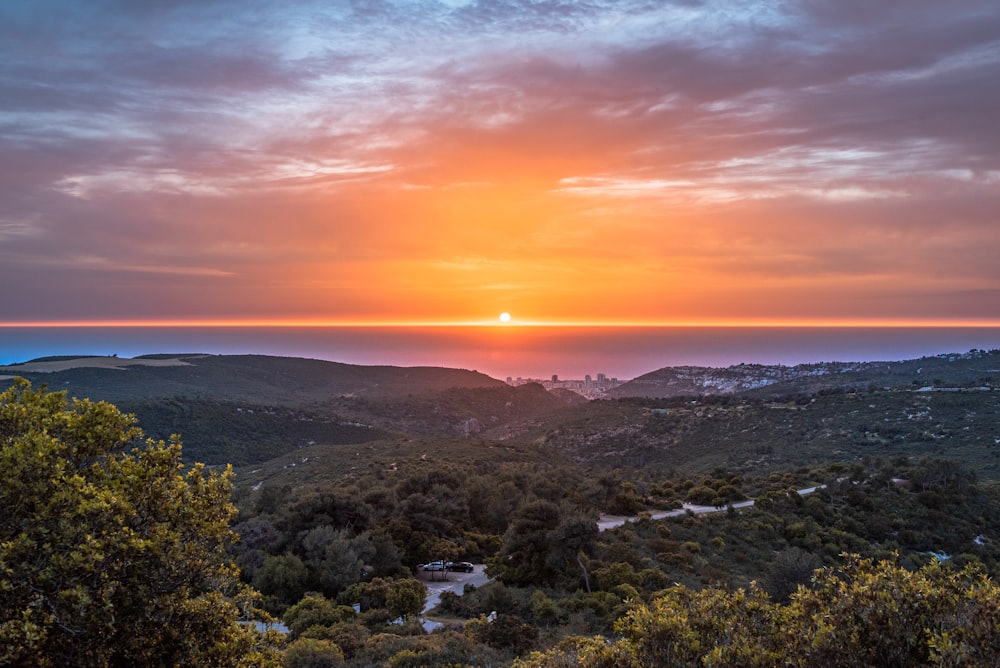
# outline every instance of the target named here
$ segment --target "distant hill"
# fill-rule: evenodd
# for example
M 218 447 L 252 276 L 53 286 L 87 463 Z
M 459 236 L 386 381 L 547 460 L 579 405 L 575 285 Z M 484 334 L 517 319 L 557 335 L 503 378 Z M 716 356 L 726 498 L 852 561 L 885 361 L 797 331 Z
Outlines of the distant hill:
M 112 357 L 48 357 L 0 369 L 0 377 L 24 376 L 37 385 L 67 391 L 70 396 L 110 401 L 126 412 L 134 413 L 147 435 L 161 440 L 180 433 L 186 459 L 215 463 L 247 464 L 260 462 L 308 447 L 366 443 L 401 436 L 456 438 L 482 437 L 510 422 L 547 414 L 587 401 L 574 393 L 550 392 L 535 383 L 516 388 L 478 372 L 434 367 L 362 366 L 308 359 L 249 355 L 159 354 L 127 359 Z
M 255 355 L 212 355 L 190 354 L 156 354 L 129 359 L 113 357 L 48 357 L 0 368 L 0 378 L 25 377 L 37 386 L 67 391 L 68 396 L 110 401 L 123 410 L 134 414 L 148 436 L 163 440 L 176 433 L 183 437 L 185 458 L 213 464 L 259 462 L 314 444 L 338 445 L 369 442 L 390 437 L 400 411 L 391 407 L 421 401 L 426 404 L 453 405 L 451 412 L 425 410 L 429 422 L 436 422 L 440 429 L 422 428 L 419 433 L 461 435 L 483 415 L 461 410 L 448 392 L 483 391 L 514 391 L 503 382 L 474 371 L 431 367 L 362 366 L 309 359 Z M 429 398 L 445 393 L 440 402 Z
M 937 457 L 964 462 L 985 478 L 1000 480 L 1000 351 L 973 351 L 961 354 L 946 354 L 901 362 L 829 363 L 794 366 L 737 365 L 728 368 L 678 367 L 657 370 L 617 389 L 620 398 L 568 408 L 554 414 L 507 424 L 494 437 L 524 442 L 571 456 L 578 462 L 605 467 L 661 467 L 706 472 L 718 467 L 741 473 L 754 474 L 833 461 L 854 462 L 868 458 Z
M 736 473 L 754 475 L 830 462 L 855 462 L 873 458 L 886 459 L 932 457 L 962 461 L 984 478 L 1000 480 L 1000 385 L 965 388 L 910 388 L 825 390 L 817 394 L 774 399 L 745 395 L 715 395 L 699 397 L 635 398 L 595 402 L 537 419 L 507 425 L 512 440 L 568 455 L 577 462 L 604 468 L 663 468 L 705 473 L 719 467 Z
M 454 388 L 436 393 L 415 393 L 407 397 L 380 400 L 366 399 L 341 399 L 336 404 L 338 412 L 399 432 L 415 436 L 480 437 L 492 438 L 512 422 L 534 419 L 543 416 L 555 416 L 565 408 L 588 404 L 586 398 L 572 392 L 548 391 L 539 384 L 530 383 L 515 388 L 502 383 L 500 387 L 482 388 Z
M 833 461 L 855 461 L 869 457 L 933 456 L 964 461 L 986 478 L 1000 479 L 1000 351 L 973 351 L 898 362 L 837 362 L 792 366 L 738 365 L 726 368 L 671 367 L 642 376 L 612 392 L 619 398 L 589 402 L 572 392 L 548 391 L 536 383 L 515 388 L 473 371 L 422 367 L 360 366 L 315 360 L 251 355 L 225 356 L 194 354 L 149 356 L 142 358 L 47 358 L 0 369 L 0 377 L 26 376 L 35 384 L 68 391 L 71 396 L 108 400 L 135 414 L 148 436 L 167 439 L 173 432 L 182 435 L 186 459 L 215 464 L 255 464 L 325 447 L 339 452 L 352 447 L 418 439 L 481 442 L 532 449 L 599 467 L 663 467 L 705 472 L 719 466 L 746 474 Z
M 916 386 L 949 384 L 963 386 L 1000 379 L 1000 351 L 973 350 L 966 353 L 953 353 L 902 361 L 856 362 L 826 362 L 791 366 L 775 365 L 741 364 L 723 368 L 688 366 L 663 368 L 640 376 L 608 392 L 609 398 L 640 397 L 655 398 L 753 393 L 765 396 L 802 393 L 815 393 L 826 389 L 841 388 Z
M 299 406 L 345 396 L 385 398 L 457 388 L 500 387 L 503 382 L 474 371 L 432 367 L 365 366 L 310 359 L 256 355 L 159 354 L 127 359 L 107 357 L 47 358 L 0 368 L 0 375 L 23 376 L 35 383 L 46 384 L 52 389 L 66 389 L 71 395 L 113 401 L 179 396 L 227 401 L 250 401 L 267 405 Z

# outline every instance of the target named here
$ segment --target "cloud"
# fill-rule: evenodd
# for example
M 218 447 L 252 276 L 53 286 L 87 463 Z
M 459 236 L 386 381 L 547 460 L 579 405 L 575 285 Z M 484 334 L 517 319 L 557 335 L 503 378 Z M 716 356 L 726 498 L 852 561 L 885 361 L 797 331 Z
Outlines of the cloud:
M 893 294 L 927 294 L 927 304 L 906 298 L 909 310 L 972 313 L 1000 281 L 989 251 L 997 247 L 1000 91 L 1000 12 L 986 3 L 812 1 L 795 3 L 508 0 L 493 2 L 413 0 L 349 2 L 64 2 L 41 0 L 0 5 L 0 229 L 1 281 L 27 271 L 37 283 L 29 298 L 6 297 L 4 314 L 59 312 L 92 290 L 95 314 L 142 309 L 138 290 L 154 293 L 158 305 L 195 312 L 362 313 L 385 316 L 429 310 L 411 303 L 417 294 L 446 318 L 501 287 L 568 310 L 593 302 L 612 318 L 696 313 L 813 313 L 808 293 L 820 286 L 838 313 L 876 313 Z

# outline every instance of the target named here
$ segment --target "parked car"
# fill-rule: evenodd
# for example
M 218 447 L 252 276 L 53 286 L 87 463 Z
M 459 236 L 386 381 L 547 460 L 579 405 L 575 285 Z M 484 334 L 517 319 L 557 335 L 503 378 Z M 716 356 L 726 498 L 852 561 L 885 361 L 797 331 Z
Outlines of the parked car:
M 445 562 L 441 561 L 434 561 L 423 565 L 421 568 L 426 571 L 441 571 L 446 570 L 446 566 Z
M 450 571 L 469 572 L 474 572 L 474 565 L 469 562 L 447 562 L 445 565 L 445 569 Z

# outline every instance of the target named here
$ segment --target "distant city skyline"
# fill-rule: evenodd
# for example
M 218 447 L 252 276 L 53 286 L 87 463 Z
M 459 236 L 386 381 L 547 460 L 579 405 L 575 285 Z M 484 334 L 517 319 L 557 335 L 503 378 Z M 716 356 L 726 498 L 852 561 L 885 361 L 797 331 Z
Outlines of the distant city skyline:
M 564 389 L 572 391 L 590 399 L 602 398 L 608 390 L 617 387 L 629 379 L 620 380 L 616 377 L 608 377 L 603 373 L 597 373 L 595 379 L 589 374 L 584 374 L 582 378 L 562 378 L 557 374 L 552 374 L 549 378 L 517 377 L 508 376 L 505 382 L 509 385 L 516 387 L 530 383 L 538 383 L 548 390 L 555 389 Z
M 301 357 L 364 365 L 437 366 L 477 370 L 501 381 L 506 378 L 580 378 L 597 372 L 624 380 L 667 366 L 726 366 L 742 363 L 787 364 L 839 361 L 899 360 L 938 354 L 1000 348 L 1000 328 L 728 328 L 652 327 L 558 328 L 534 327 L 525 332 L 483 327 L 357 328 L 296 328 L 76 327 L 14 328 L 0 326 L 0 364 L 10 364 L 51 355 L 95 355 L 127 357 L 156 353 L 259 354 Z

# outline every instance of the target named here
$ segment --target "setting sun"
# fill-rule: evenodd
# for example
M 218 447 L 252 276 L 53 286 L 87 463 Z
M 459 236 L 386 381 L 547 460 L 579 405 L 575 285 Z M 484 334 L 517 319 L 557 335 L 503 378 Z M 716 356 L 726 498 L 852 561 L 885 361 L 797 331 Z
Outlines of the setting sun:
M 826 12 L 809 3 L 775 4 L 763 24 L 758 4 L 669 3 L 514 3 L 499 13 L 489 3 L 396 1 L 363 5 L 307 1 L 270 6 L 259 22 L 244 22 L 237 11 L 199 12 L 197 3 L 165 3 L 154 9 L 91 7 L 59 35 L 53 53 L 75 53 L 73 68 L 36 56 L 33 45 L 57 37 L 33 33 L 49 23 L 49 3 L 0 3 L 0 25 L 8 27 L 0 51 L 9 72 L 0 158 L 0 282 L 22 288 L 0 291 L 0 323 L 71 321 L 381 324 L 480 323 L 481 306 L 504 299 L 520 316 L 484 318 L 491 324 L 827 323 L 960 322 L 996 318 L 1000 284 L 994 258 L 1000 235 L 993 103 L 985 97 L 998 69 L 977 35 L 980 11 L 937 7 L 899 14 L 891 6 Z M 117 36 L 152 32 L 148 41 L 175 49 L 151 54 L 129 38 L 102 39 L 110 20 Z M 914 48 L 925 28 L 939 50 Z M 775 35 L 809 35 L 771 46 Z M 210 47 L 224 33 L 228 51 Z M 81 3 L 53 2 L 67 12 Z M 38 80 L 52 96 L 37 97 Z
M 511 321 L 511 316 L 508 312 L 504 312 L 500 314 L 499 319 L 502 322 L 507 323 Z

